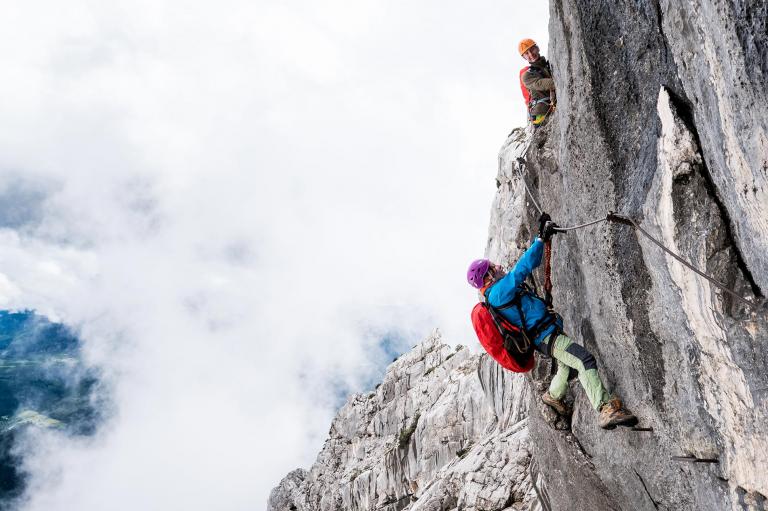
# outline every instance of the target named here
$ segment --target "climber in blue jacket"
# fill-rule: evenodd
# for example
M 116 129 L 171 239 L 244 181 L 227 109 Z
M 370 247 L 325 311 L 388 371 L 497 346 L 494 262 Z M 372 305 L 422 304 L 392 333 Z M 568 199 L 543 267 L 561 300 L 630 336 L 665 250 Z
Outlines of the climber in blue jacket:
M 525 286 L 524 282 L 541 263 L 545 243 L 558 231 L 545 212 L 540 219 L 539 236 L 508 273 L 504 272 L 501 267 L 485 259 L 474 261 L 470 267 L 467 276 L 471 285 L 479 289 L 483 298 L 513 324 L 524 329 L 540 353 L 553 358 L 557 361 L 557 371 L 547 391 L 542 396 L 541 400 L 562 415 L 567 415 L 569 411 L 563 400 L 567 392 L 569 371 L 574 368 L 578 373 L 580 382 L 593 408 L 599 412 L 599 425 L 606 429 L 612 429 L 617 425 L 632 425 L 637 423 L 635 416 L 625 409 L 619 399 L 608 394 L 599 376 L 594 356 L 582 346 L 572 341 L 563 331 L 562 319 L 557 313 L 549 309 L 544 301 Z M 501 307 L 509 303 L 519 294 L 521 317 L 517 307 Z
M 484 295 L 491 306 L 499 307 L 510 302 L 521 292 L 520 303 L 525 321 L 524 328 L 534 343 L 538 348 L 557 329 L 562 330 L 562 320 L 558 315 L 550 313 L 544 301 L 531 292 L 526 292 L 523 284 L 534 269 L 540 265 L 544 249 L 544 242 L 541 238 L 537 238 L 532 245 L 523 255 L 507 275 L 497 265 L 492 264 L 489 272 L 492 282 Z M 514 324 L 519 326 L 523 323 L 516 307 L 501 309 L 501 314 Z

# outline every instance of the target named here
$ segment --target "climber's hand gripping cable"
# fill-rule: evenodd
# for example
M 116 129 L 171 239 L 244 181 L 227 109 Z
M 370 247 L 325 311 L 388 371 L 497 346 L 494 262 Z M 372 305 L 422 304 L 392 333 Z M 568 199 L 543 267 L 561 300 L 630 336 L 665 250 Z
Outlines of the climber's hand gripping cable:
M 550 215 L 545 212 L 540 216 L 539 223 L 539 236 L 544 242 L 549 242 L 552 236 L 557 233 L 560 232 L 559 227 L 556 223 L 552 222 Z
M 562 231 L 559 230 L 559 226 L 555 223 L 550 221 L 546 223 L 544 230 L 543 237 L 542 236 L 543 241 L 548 242 L 550 241 L 552 236 L 557 233 Z
M 538 237 L 543 240 L 546 231 L 547 223 L 551 223 L 551 217 L 544 211 L 539 218 L 539 230 Z

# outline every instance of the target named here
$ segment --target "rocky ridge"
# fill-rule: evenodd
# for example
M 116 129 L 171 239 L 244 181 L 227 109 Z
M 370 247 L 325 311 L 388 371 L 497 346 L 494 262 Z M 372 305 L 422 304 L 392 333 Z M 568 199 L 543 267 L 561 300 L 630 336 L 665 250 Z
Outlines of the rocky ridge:
M 606 433 L 595 427 L 595 417 L 579 390 L 570 432 L 578 444 L 551 427 L 537 405 L 528 410 L 532 455 L 544 474 L 562 474 L 562 478 L 546 478 L 553 509 L 714 510 L 765 509 L 768 481 L 765 452 L 768 447 L 768 396 L 764 369 L 768 360 L 768 309 L 765 305 L 768 204 L 768 93 L 766 89 L 768 33 L 766 2 L 739 3 L 709 0 L 702 2 L 640 1 L 591 2 L 560 1 L 551 3 L 550 52 L 560 103 L 548 126 L 536 132 L 525 151 L 527 180 L 539 204 L 562 225 L 577 225 L 616 211 L 632 218 L 664 245 L 758 306 L 749 308 L 681 265 L 641 233 L 625 225 L 603 222 L 555 237 L 553 253 L 555 304 L 564 317 L 567 331 L 595 354 L 603 378 L 652 431 Z M 491 250 L 502 261 L 514 260 L 519 245 L 527 243 L 539 212 L 526 197 L 519 224 L 509 224 L 509 219 L 492 220 Z M 517 151 L 512 144 L 501 150 L 499 183 L 517 181 Z M 508 194 L 497 210 L 519 209 L 520 198 Z M 504 244 L 492 241 L 505 235 Z
M 511 266 L 532 240 L 539 213 L 530 195 L 562 225 L 576 225 L 617 212 L 635 219 L 650 235 L 757 306 L 747 306 L 691 272 L 645 236 L 626 225 L 602 222 L 555 237 L 553 252 L 555 306 L 563 315 L 567 332 L 596 356 L 603 380 L 640 419 L 643 430 L 602 431 L 577 382 L 571 385 L 574 414 L 570 421 L 559 419 L 537 401 L 549 378 L 549 362 L 543 358 L 525 379 L 504 373 L 486 357 L 459 352 L 449 360 L 434 337 L 396 362 L 372 397 L 356 396 L 341 410 L 316 464 L 307 472 L 295 471 L 273 492 L 269 509 L 453 509 L 763 510 L 768 508 L 768 340 L 768 309 L 764 297 L 768 279 L 768 49 L 767 2 L 639 0 L 559 1 L 550 3 L 550 57 L 558 90 L 558 109 L 544 129 L 514 131 L 501 148 L 487 256 Z M 440 359 L 439 369 L 427 372 Z
M 526 379 L 504 371 L 485 355 L 474 354 L 460 346 L 455 350 L 441 341 L 438 332 L 389 365 L 383 381 L 374 392 L 351 396 L 332 423 L 327 440 L 311 469 L 291 472 L 270 495 L 268 511 L 350 510 L 415 511 L 458 509 L 476 510 L 487 509 L 510 510 L 535 509 L 537 500 L 529 475 L 530 458 L 526 412 L 529 393 Z

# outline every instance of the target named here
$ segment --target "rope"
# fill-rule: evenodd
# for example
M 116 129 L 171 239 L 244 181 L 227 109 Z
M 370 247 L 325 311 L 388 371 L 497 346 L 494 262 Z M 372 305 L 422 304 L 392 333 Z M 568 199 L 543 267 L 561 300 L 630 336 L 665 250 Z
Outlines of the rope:
M 654 237 L 629 217 L 615 214 L 611 212 L 606 218 L 606 220 L 631 226 L 645 236 L 655 244 L 682 264 L 720 289 L 729 294 L 743 303 L 748 305 L 756 309 L 758 308 L 758 304 L 743 297 L 710 276 L 706 274 L 663 245 L 659 240 Z
M 531 191 L 523 174 L 521 168 L 526 164 L 524 158 L 518 158 L 519 165 L 517 169 L 517 174 L 524 186 L 532 202 L 541 215 L 543 212 L 542 208 L 538 205 L 532 192 Z M 593 221 L 571 227 L 559 227 L 555 230 L 564 232 L 585 227 L 605 221 L 606 221 L 606 218 L 600 218 Z
M 608 220 L 605 218 L 601 218 L 596 220 L 578 225 L 570 227 L 557 227 L 555 231 L 560 231 L 565 232 L 582 228 L 596 224 Z
M 553 287 L 551 279 L 551 240 L 548 240 L 545 244 L 544 248 L 545 266 L 545 280 L 544 285 L 545 297 L 545 301 L 548 307 L 548 308 L 552 308 L 552 289 Z
M 758 304 L 743 297 L 713 278 L 692 265 L 677 254 L 673 252 L 629 217 L 609 212 L 607 216 L 574 226 L 568 227 L 557 227 L 555 231 L 564 232 L 580 229 L 606 221 L 624 224 L 633 228 L 642 234 L 667 253 L 679 262 L 723 291 L 729 294 L 741 302 L 755 309 L 759 308 Z M 552 283 L 551 282 L 551 267 L 550 263 L 551 251 L 551 243 L 547 242 L 545 249 L 546 264 L 545 269 L 545 281 L 544 288 L 547 295 L 551 296 Z M 518 168 L 518 174 L 536 209 L 537 209 L 541 215 L 543 211 L 535 200 L 520 168 Z M 525 160 L 518 157 L 519 167 L 525 166 Z
M 518 157 L 518 163 L 519 165 L 517 169 L 517 173 L 530 197 L 530 198 L 540 215 L 544 212 L 539 206 L 534 197 L 529 187 L 528 186 L 521 169 L 526 164 L 524 159 Z

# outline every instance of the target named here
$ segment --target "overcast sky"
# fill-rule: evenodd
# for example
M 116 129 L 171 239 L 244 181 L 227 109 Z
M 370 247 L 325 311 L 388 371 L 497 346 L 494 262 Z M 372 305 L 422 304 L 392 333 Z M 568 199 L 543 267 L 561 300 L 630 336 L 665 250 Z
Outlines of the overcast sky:
M 526 122 L 517 76 L 524 63 L 515 50 L 521 37 L 534 37 L 546 53 L 547 3 L 531 2 L 387 1 L 84 1 L 5 2 L 0 20 L 0 120 L 0 307 L 14 310 L 31 308 L 76 328 L 85 343 L 88 362 L 101 368 L 112 405 L 105 424 L 93 439 L 71 439 L 53 431 L 31 435 L 21 447 L 32 485 L 23 509 L 132 510 L 263 509 L 269 492 L 290 469 L 310 466 L 322 445 L 341 395 L 371 387 L 395 352 L 402 352 L 439 327 L 448 343 L 477 345 L 468 317 L 476 296 L 464 281 L 467 263 L 484 252 L 499 150 L 509 130 Z

